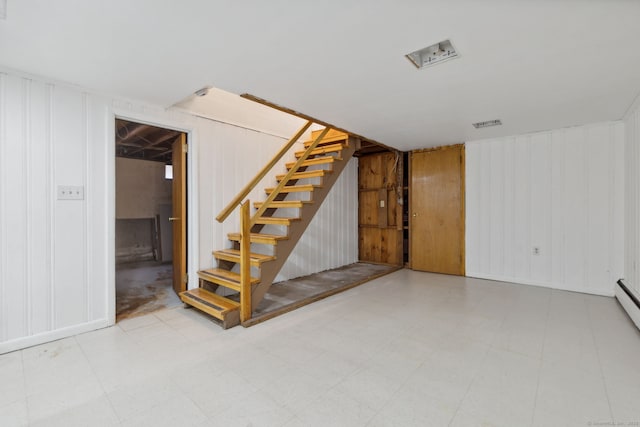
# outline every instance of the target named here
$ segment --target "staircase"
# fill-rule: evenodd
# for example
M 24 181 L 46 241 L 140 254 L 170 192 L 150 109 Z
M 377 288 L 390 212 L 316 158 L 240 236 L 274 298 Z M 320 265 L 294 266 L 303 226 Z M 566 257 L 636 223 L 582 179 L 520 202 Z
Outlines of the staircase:
M 217 267 L 198 272 L 199 288 L 181 292 L 180 297 L 184 303 L 199 309 L 220 320 L 224 329 L 232 327 L 251 319 L 252 308 L 257 306 L 268 291 L 275 278 L 359 144 L 359 140 L 344 133 L 327 128 L 312 132 L 311 139 L 304 143 L 305 150 L 295 152 L 296 161 L 286 164 L 287 173 L 276 175 L 277 187 L 265 188 L 266 200 L 253 202 L 255 212 L 250 216 L 250 201 L 242 201 L 255 186 L 294 145 L 313 123 L 307 122 L 265 167 L 216 218 L 222 223 L 237 206 L 241 205 L 241 231 L 227 235 L 232 247 L 212 252 L 217 261 Z

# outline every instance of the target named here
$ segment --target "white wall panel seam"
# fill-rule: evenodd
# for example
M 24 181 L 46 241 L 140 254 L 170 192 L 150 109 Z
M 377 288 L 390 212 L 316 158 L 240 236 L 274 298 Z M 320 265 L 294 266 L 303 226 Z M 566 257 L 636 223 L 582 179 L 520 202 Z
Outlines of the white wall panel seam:
M 488 147 L 488 155 L 486 156 L 486 160 L 488 165 L 487 170 L 487 175 L 485 175 L 488 179 L 488 185 L 486 185 L 487 191 L 484 200 L 492 207 L 488 209 L 489 215 L 485 215 L 485 219 L 486 221 L 484 225 L 487 229 L 486 235 L 489 236 L 487 251 L 487 265 L 486 267 L 488 271 L 491 271 L 492 261 L 491 240 L 492 232 L 492 214 L 493 206 L 491 206 L 492 196 L 492 163 L 492 157 L 494 149 L 494 143 L 492 142 Z
M 48 122 L 49 126 L 48 130 L 50 163 L 50 204 L 51 208 L 50 217 L 50 270 L 49 274 L 50 278 L 49 295 L 50 301 L 49 310 L 49 330 L 56 330 L 56 294 L 55 290 L 57 284 L 55 278 L 55 270 L 56 258 L 55 254 L 56 246 L 55 238 L 56 232 L 56 223 L 57 211 L 55 202 L 57 193 L 56 189 L 55 138 L 55 111 L 54 107 L 55 103 L 56 89 L 52 83 L 49 88 Z
M 7 250 L 6 215 L 5 211 L 6 207 L 6 191 L 5 187 L 7 178 L 2 174 L 5 170 L 7 137 L 6 126 L 6 74 L 0 72 L 0 317 L 1 321 L 0 330 L 0 334 L 2 341 L 6 341 L 8 334 L 7 301 L 6 302 L 7 264 L 6 258 Z
M 92 262 L 92 248 L 89 243 L 91 236 L 89 224 L 90 220 L 89 215 L 89 207 L 93 189 L 89 185 L 90 180 L 89 178 L 90 146 L 91 136 L 90 121 L 91 113 L 89 103 L 89 97 L 87 93 L 83 93 L 82 104 L 82 110 L 83 132 L 84 142 L 83 147 L 84 151 L 83 168 L 82 172 L 84 192 L 83 209 L 83 255 L 84 259 L 83 268 L 83 274 L 85 298 L 84 318 L 86 323 L 92 319 L 92 298 L 90 274 L 90 265 Z
M 588 178 L 590 170 L 589 165 L 589 155 L 590 153 L 588 149 L 590 142 L 589 130 L 585 128 L 582 132 L 584 137 L 581 139 L 587 143 L 579 144 L 583 152 L 583 156 L 582 156 L 585 180 L 585 190 L 584 192 L 586 200 L 584 200 L 585 209 L 584 209 L 586 224 L 586 231 L 583 235 L 586 242 L 585 249 L 582 250 L 583 262 L 582 272 L 583 282 L 590 289 L 592 285 L 590 282 L 588 273 L 589 269 L 589 249 L 591 242 L 591 224 L 590 205 L 591 193 L 590 182 Z
M 638 267 L 638 257 L 640 254 L 640 233 L 638 229 L 640 221 L 640 134 L 640 107 L 634 115 L 632 124 L 633 138 L 632 143 L 635 156 L 635 161 L 631 168 L 633 170 L 634 178 L 632 190 L 635 207 L 632 218 L 633 222 L 633 236 L 635 241 L 635 245 L 633 254 L 633 272 L 634 274 L 632 286 L 640 296 L 640 270 Z
M 526 189 L 528 196 L 526 199 L 527 204 L 526 215 L 526 221 L 528 232 L 527 236 L 528 240 L 525 246 L 525 251 L 527 263 L 527 277 L 530 279 L 532 275 L 532 216 L 531 214 L 533 192 L 531 190 L 531 186 L 532 178 L 531 180 L 532 167 L 531 144 L 532 144 L 530 135 L 527 135 L 525 139 L 526 142 L 527 166 L 526 176 L 528 177 L 526 184 Z
M 613 222 L 614 217 L 613 213 L 614 195 L 614 191 L 607 191 L 608 206 L 607 213 L 608 237 L 607 244 L 608 264 L 609 268 L 608 275 L 609 281 L 615 282 L 616 278 L 613 277 L 613 269 L 614 263 L 613 256 L 615 231 L 614 233 L 615 226 Z M 606 145 L 610 148 L 607 151 L 608 158 L 607 167 L 609 183 L 608 188 L 613 190 L 615 183 L 615 171 L 611 166 L 613 163 L 617 149 L 617 141 L 615 135 L 615 125 L 610 123 L 608 130 L 609 143 Z
M 566 285 L 566 268 L 567 250 L 566 227 L 567 215 L 565 214 L 566 210 L 566 200 L 567 195 L 566 184 L 566 167 L 564 167 L 566 160 L 566 152 L 567 148 L 566 137 L 566 130 L 562 130 L 561 132 L 563 146 L 561 151 L 562 155 L 562 161 L 558 163 L 561 165 L 562 194 L 562 207 L 563 217 L 561 221 L 563 226 L 561 243 L 562 243 L 561 253 L 562 255 L 561 261 L 562 269 L 562 279 L 561 283 Z
M 633 115 L 631 124 L 632 134 L 629 142 L 632 146 L 633 154 L 630 158 L 635 161 L 629 167 L 633 174 L 633 182 L 630 191 L 634 206 L 634 209 L 631 214 L 632 228 L 625 234 L 633 236 L 633 251 L 632 256 L 633 274 L 631 287 L 640 295 L 640 269 L 638 269 L 638 257 L 640 254 L 640 232 L 638 223 L 640 222 L 640 129 L 640 107 Z
M 632 168 L 634 176 L 633 188 L 632 188 L 635 205 L 634 215 L 632 219 L 634 227 L 633 230 L 633 234 L 635 241 L 635 246 L 633 254 L 633 264 L 634 280 L 633 287 L 640 296 L 640 270 L 638 267 L 638 257 L 640 254 L 640 234 L 638 230 L 638 225 L 640 222 L 640 139 L 640 107 L 634 115 L 632 127 L 633 133 L 633 138 L 632 143 L 635 156 L 635 161 Z
M 639 200 L 638 195 L 638 168 L 632 166 L 638 164 L 637 123 L 637 111 L 631 115 L 628 125 L 628 132 L 626 136 L 626 143 L 630 149 L 629 155 L 626 159 L 627 172 L 626 177 L 629 185 L 626 196 L 630 200 L 629 209 L 626 213 L 626 218 L 627 234 L 629 240 L 629 244 L 625 245 L 628 252 L 628 258 L 629 260 L 627 268 L 629 272 L 628 280 L 633 288 L 636 288 L 638 279 L 637 268 L 638 241 L 637 220 L 638 204 Z
M 24 318 L 24 323 L 26 327 L 26 335 L 32 335 L 32 306 L 31 302 L 32 294 L 32 276 L 31 269 L 33 268 L 32 243 L 32 235 L 33 211 L 30 203 L 32 191 L 31 184 L 31 153 L 33 146 L 32 135 L 30 131 L 31 119 L 30 111 L 31 105 L 30 99 L 31 93 L 30 87 L 31 81 L 28 79 L 22 79 L 22 85 L 23 109 L 22 113 L 23 117 L 22 122 L 22 138 L 24 142 L 22 149 L 23 175 L 22 180 L 24 199 L 26 234 L 24 250 L 24 275 L 25 279 L 23 308 Z

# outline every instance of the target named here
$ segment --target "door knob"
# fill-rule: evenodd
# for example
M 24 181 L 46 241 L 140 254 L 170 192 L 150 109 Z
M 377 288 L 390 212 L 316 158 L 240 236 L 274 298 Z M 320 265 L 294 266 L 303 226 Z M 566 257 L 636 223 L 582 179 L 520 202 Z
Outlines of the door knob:
M 171 222 L 172 221 L 176 221 L 181 219 L 178 217 L 169 217 L 169 221 Z
M 412 217 L 417 217 L 417 213 L 413 213 Z

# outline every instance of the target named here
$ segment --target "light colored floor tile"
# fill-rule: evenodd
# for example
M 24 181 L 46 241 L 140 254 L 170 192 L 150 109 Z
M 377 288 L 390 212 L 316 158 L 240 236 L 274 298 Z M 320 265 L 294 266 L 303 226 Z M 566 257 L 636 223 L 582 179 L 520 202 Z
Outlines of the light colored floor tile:
M 75 405 L 65 410 L 45 418 L 39 419 L 28 424 L 34 427 L 82 427 L 88 426 L 103 427 L 120 426 L 119 421 L 108 400 L 104 397 L 100 397 L 93 400 L 87 401 L 81 404 Z
M 398 392 L 393 395 L 387 403 L 382 406 L 380 410 L 367 425 L 373 427 L 398 427 L 447 426 L 455 415 L 458 404 L 450 401 L 444 401 L 432 395 L 426 395 L 412 387 L 402 387 Z
M 0 405 L 0 426 L 7 427 L 22 427 L 28 425 L 28 416 L 27 403 L 26 399 L 20 399 L 4 405 Z
M 120 423 L 124 427 L 164 427 L 187 426 L 200 426 L 208 420 L 205 414 L 190 400 L 184 396 L 178 396 L 162 404 L 148 409 L 129 419 Z
M 354 397 L 342 391 L 334 388 L 323 395 L 304 406 L 293 409 L 297 418 L 303 425 L 323 427 L 326 426 L 361 426 L 365 425 L 372 419 L 376 412 L 366 404 L 359 401 Z
M 0 408 L 25 399 L 26 395 L 25 383 L 22 358 L 22 353 L 19 351 L 16 352 L 0 355 L 0 384 Z
M 100 385 L 95 381 L 81 382 L 73 382 L 67 383 L 62 380 L 54 384 L 58 387 L 49 387 L 43 391 L 32 394 L 27 398 L 28 410 L 29 419 L 30 423 L 39 422 L 51 418 L 55 418 L 61 414 L 74 412 L 77 408 L 83 407 L 98 399 L 104 397 L 104 392 Z
M 123 321 L 118 322 L 117 326 L 126 332 L 142 327 L 151 325 L 160 322 L 161 320 L 153 314 L 149 314 L 140 316 L 122 320 Z
M 184 391 L 184 396 L 189 398 L 207 417 L 214 417 L 234 406 L 239 400 L 249 404 L 245 398 L 259 390 L 234 372 L 224 371 L 213 381 L 208 381 L 205 377 L 200 385 Z
M 623 425 L 630 425 L 634 422 L 640 426 L 640 382 L 631 383 L 618 381 L 606 381 L 608 395 L 614 421 Z
M 180 307 L 120 322 L 115 326 L 0 356 L 0 426 L 44 425 L 209 426 L 213 425 L 362 426 L 493 426 L 584 426 L 590 423 L 638 421 L 640 334 L 614 299 L 519 285 L 402 270 L 254 327 L 223 330 L 200 311 Z
M 530 358 L 511 352 L 500 350 L 491 350 L 460 405 L 460 410 L 467 414 L 471 414 L 484 421 L 497 425 L 511 426 L 520 425 L 529 425 L 532 419 L 535 403 L 540 365 L 540 360 Z
M 467 392 L 472 382 L 478 374 L 480 367 L 485 359 L 490 347 L 480 342 L 457 337 L 450 337 L 440 342 L 440 348 L 428 357 L 426 361 L 412 373 L 405 384 L 419 395 L 430 398 L 434 398 L 452 407 L 457 408 Z
M 271 383 L 264 386 L 261 390 L 272 399 L 285 407 L 290 409 L 303 406 L 318 398 L 335 385 L 335 381 L 319 376 L 313 376 L 307 373 L 307 369 L 292 367 L 292 369 Z
M 227 409 L 215 415 L 210 417 L 211 425 L 215 425 L 233 427 L 257 426 L 276 427 L 282 426 L 291 420 L 294 416 L 292 412 L 278 403 L 262 391 L 257 391 L 237 401 Z M 252 403 L 247 406 L 247 402 Z
M 398 376 L 394 376 L 392 371 L 381 373 L 379 371 L 366 368 L 358 371 L 335 386 L 334 390 L 345 395 L 350 396 L 360 403 L 368 406 L 372 411 L 377 412 L 399 389 L 407 379 Z
M 121 387 L 109 393 L 107 396 L 119 420 L 124 421 L 132 418 L 154 407 L 162 405 L 182 394 L 182 390 L 167 378 L 158 376 L 144 380 L 137 383 Z
M 602 376 L 597 374 L 592 374 L 568 363 L 563 364 L 543 362 L 541 368 L 533 421 L 534 426 L 562 425 L 583 426 L 589 423 L 600 423 L 613 422 L 613 418 L 610 410 L 609 401 Z
M 448 426 L 451 427 L 510 427 L 497 424 L 477 414 L 471 414 L 459 409 L 456 414 L 455 417 Z M 527 423 L 523 423 L 515 425 L 519 426 L 525 426 L 530 425 Z

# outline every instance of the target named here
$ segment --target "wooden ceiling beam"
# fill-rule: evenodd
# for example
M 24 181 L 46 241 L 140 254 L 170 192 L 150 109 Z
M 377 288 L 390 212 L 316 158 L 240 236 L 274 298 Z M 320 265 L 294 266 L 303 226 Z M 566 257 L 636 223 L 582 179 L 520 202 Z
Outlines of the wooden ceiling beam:
M 144 146 L 136 150 L 132 150 L 131 155 L 135 154 L 146 149 L 157 148 L 156 146 L 175 138 L 181 133 L 177 131 L 169 131 L 168 133 L 160 137 L 154 141 L 148 139 L 143 137 L 139 138 L 148 142 L 148 145 Z M 167 148 L 160 148 L 166 150 L 171 150 L 171 146 Z

